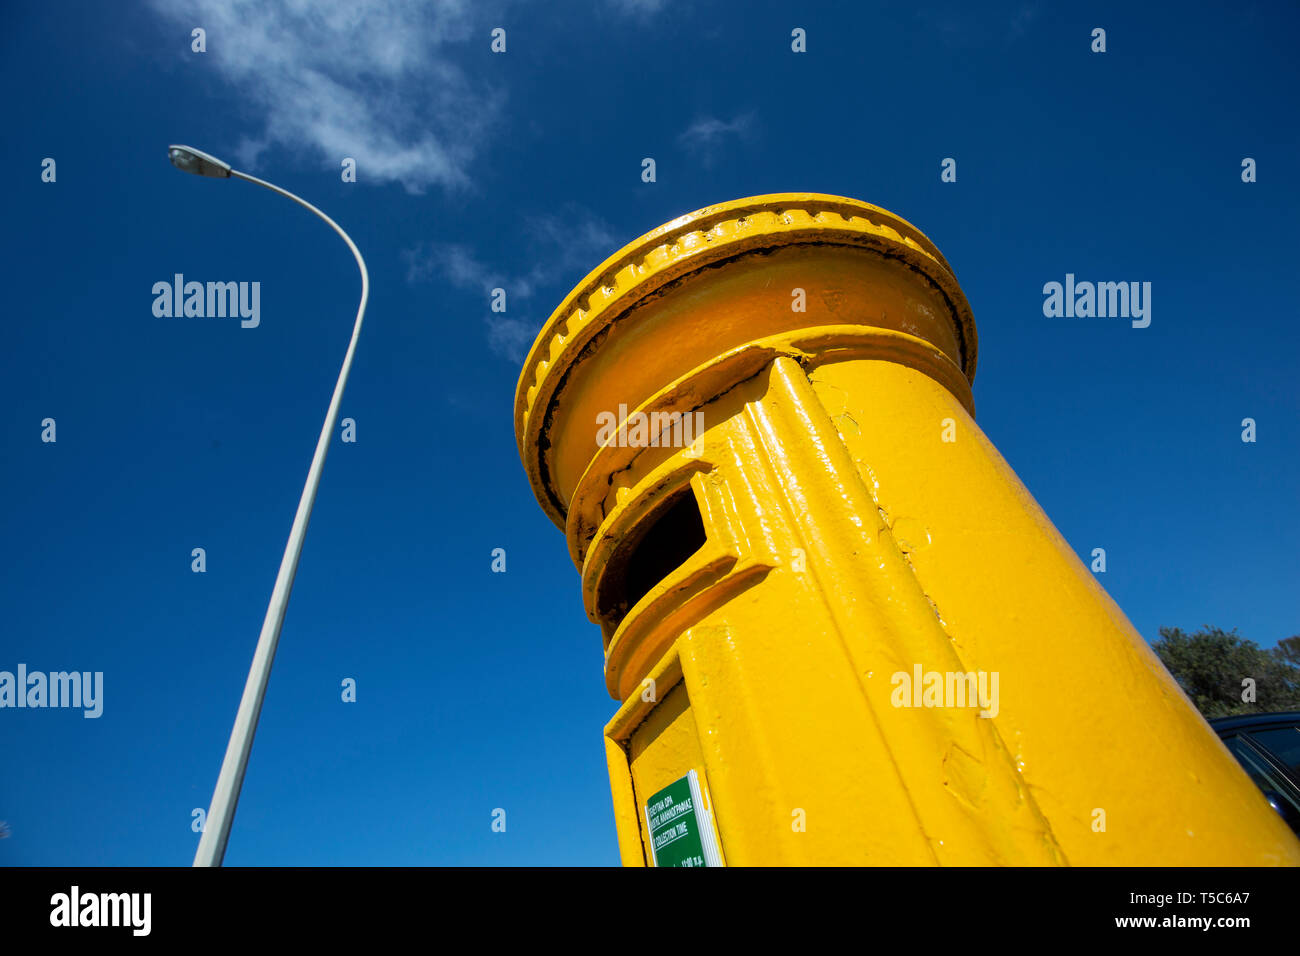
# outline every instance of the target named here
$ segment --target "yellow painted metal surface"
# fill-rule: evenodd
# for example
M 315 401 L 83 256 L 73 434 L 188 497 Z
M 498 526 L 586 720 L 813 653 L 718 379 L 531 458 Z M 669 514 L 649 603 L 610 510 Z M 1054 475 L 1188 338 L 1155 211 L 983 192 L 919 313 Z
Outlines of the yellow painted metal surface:
M 680 217 L 617 252 L 565 298 L 537 339 L 520 378 L 514 419 L 522 458 L 540 505 L 565 532 L 589 617 L 602 629 L 607 689 L 620 706 L 604 731 L 620 850 L 625 865 L 647 864 L 643 806 L 648 796 L 694 769 L 706 778 L 727 864 L 1079 865 L 1300 864 L 1298 843 L 975 424 L 972 393 L 977 344 L 971 311 L 945 259 L 916 228 L 882 209 L 842 197 L 784 194 L 739 200 Z M 697 506 L 705 542 L 684 548 L 642 596 L 634 586 L 645 555 L 664 545 L 651 528 L 685 499 Z M 670 429 L 673 415 L 700 427 Z

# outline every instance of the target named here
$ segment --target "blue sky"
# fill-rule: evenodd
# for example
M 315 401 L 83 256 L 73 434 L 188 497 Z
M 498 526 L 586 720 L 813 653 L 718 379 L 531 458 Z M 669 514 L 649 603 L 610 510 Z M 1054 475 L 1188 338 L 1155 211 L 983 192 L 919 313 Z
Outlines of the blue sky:
M 228 864 L 615 864 L 618 858 L 600 730 L 617 705 L 604 692 L 600 634 L 586 619 L 562 537 L 533 500 L 515 449 L 510 411 L 523 352 L 562 295 L 617 247 L 673 217 L 710 203 L 772 191 L 812 190 L 866 199 L 914 222 L 940 246 L 970 299 L 980 335 L 976 418 L 1077 552 L 1107 549 L 1104 585 L 1149 641 L 1161 626 L 1230 626 L 1266 646 L 1299 630 L 1295 293 L 1297 9 L 1289 4 L 857 3 L 335 3 L 221 3 L 11 3 L 0 16 L 0 71 L 7 94 L 2 199 L 9 280 L 0 363 L 1 532 L 8 556 L 0 582 L 0 669 L 103 671 L 103 716 L 68 710 L 0 710 L 0 816 L 12 829 L 0 865 L 188 865 L 198 843 L 190 812 L 208 804 L 296 503 L 349 334 L 360 284 L 347 248 L 307 212 L 250 184 L 185 177 L 166 162 L 166 145 L 188 142 L 301 194 L 334 216 L 365 252 L 374 288 L 342 415 L 356 420 L 357 442 L 332 444 L 226 858 Z M 1152 282 L 1152 322 L 1044 317 L 1042 286 L 1069 273 L 1090 280 Z M 260 321 L 154 317 L 152 287 L 178 273 L 199 281 L 260 281 Z M 505 317 L 489 312 L 487 290 L 500 284 L 511 296 Z M 942 158 L 957 159 L 957 183 L 940 182 Z M 507 29 L 507 52 L 490 52 L 492 28 Z M 792 28 L 807 30 L 807 53 L 790 51 Z M 357 159 L 357 183 L 340 180 L 342 158 Z M 1092 28 L 1107 30 L 1107 52 L 1090 52 Z M 507 574 L 490 572 L 495 547 L 507 549 Z M 1258 182 L 1242 183 L 1242 158 L 1257 160 Z M 657 182 L 641 182 L 642 158 L 656 158 Z M 206 549 L 207 573 L 190 571 L 194 547 Z M 192 28 L 205 28 L 207 53 L 191 51 Z M 40 441 L 44 418 L 56 419 L 57 443 Z M 1240 440 L 1245 417 L 1257 420 L 1258 442 Z M 507 810 L 506 833 L 491 832 L 493 809 Z M 346 677 L 357 680 L 357 702 L 339 699 Z

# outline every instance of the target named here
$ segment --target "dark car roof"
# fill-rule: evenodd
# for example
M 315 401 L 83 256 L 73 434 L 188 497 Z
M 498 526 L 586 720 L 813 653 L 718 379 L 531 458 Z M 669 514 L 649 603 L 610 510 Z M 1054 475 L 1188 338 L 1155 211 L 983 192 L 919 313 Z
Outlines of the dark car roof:
M 1226 731 L 1235 730 L 1241 730 L 1251 727 L 1267 727 L 1273 725 L 1281 725 L 1300 724 L 1300 711 L 1250 714 L 1222 717 L 1209 720 L 1210 724 L 1215 731 L 1221 734 Z

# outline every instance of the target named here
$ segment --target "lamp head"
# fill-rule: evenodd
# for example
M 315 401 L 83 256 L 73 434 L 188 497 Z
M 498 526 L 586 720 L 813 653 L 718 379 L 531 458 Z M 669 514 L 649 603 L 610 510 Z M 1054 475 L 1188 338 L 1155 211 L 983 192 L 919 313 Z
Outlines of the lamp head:
M 188 173 L 217 178 L 229 178 L 232 173 L 232 166 L 202 151 L 183 145 L 170 145 L 168 153 L 169 159 L 176 168 Z

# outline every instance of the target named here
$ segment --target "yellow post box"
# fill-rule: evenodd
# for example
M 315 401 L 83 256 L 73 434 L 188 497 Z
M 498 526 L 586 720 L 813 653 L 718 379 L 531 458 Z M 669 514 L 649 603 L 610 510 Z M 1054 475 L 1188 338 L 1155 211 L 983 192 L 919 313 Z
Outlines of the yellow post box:
M 589 615 L 604 637 L 606 687 L 620 705 L 604 730 L 621 856 L 626 865 L 1248 865 L 1300 863 L 1300 846 L 975 423 L 972 394 L 978 340 L 970 308 L 942 253 L 916 227 L 881 208 L 842 197 L 794 192 L 710 206 L 666 223 L 613 254 L 566 297 L 542 329 L 526 361 L 516 393 L 515 424 L 521 457 L 541 507 L 565 533 Z

